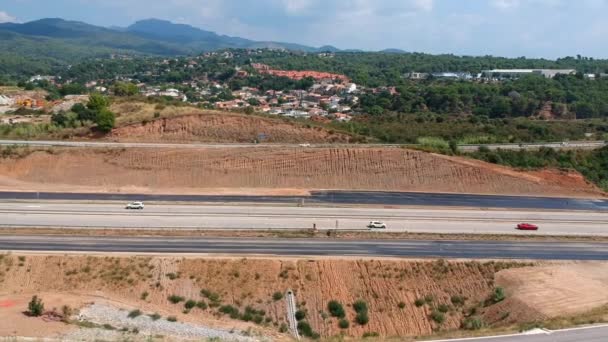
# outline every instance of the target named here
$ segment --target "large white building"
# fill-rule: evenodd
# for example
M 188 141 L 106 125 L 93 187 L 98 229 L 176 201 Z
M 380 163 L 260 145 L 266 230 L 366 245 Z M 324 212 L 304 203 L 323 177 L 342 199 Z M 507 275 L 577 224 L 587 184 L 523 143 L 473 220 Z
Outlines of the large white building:
M 552 78 L 559 74 L 570 75 L 576 74 L 576 70 L 572 69 L 493 69 L 491 70 L 486 70 L 482 71 L 482 78 L 489 79 L 506 79 L 510 78 L 512 79 L 527 75 L 541 75 L 547 78 Z

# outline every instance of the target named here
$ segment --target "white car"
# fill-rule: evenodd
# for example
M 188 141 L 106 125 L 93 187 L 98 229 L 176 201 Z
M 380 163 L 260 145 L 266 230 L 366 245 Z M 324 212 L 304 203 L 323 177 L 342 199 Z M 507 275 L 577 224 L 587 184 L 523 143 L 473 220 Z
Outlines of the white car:
M 132 202 L 128 204 L 127 205 L 125 209 L 142 210 L 144 209 L 144 205 L 143 202 L 135 201 L 137 202 Z
M 387 227 L 385 223 L 380 221 L 371 221 L 368 225 L 367 227 L 370 229 L 386 229 Z

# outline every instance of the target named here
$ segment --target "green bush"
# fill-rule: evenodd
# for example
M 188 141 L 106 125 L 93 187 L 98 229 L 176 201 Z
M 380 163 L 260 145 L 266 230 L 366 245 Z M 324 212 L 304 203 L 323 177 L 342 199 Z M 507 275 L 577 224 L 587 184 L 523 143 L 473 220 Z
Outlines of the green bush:
M 154 321 L 156 321 L 160 319 L 161 317 L 161 315 L 157 313 L 155 313 L 148 316 Z
M 167 321 L 172 322 L 176 322 L 177 320 L 178 319 L 174 316 L 169 316 L 167 319 Z
M 306 312 L 302 310 L 298 310 L 297 312 L 296 310 L 295 316 L 296 320 L 300 321 L 306 318 Z
M 328 310 L 332 317 L 344 318 L 345 316 L 345 311 L 341 303 L 337 301 L 333 300 L 328 303 Z
M 356 315 L 355 320 L 358 324 L 363 325 L 367 324 L 369 321 L 368 311 L 363 311 L 361 312 L 360 312 Z
M 297 325 L 298 332 L 302 335 L 310 338 L 317 339 L 320 337 L 319 334 L 313 331 L 312 328 L 308 322 L 304 321 L 300 321 Z
M 398 306 L 400 309 L 404 309 L 406 305 L 404 302 L 400 302 L 399 301 Z
M 42 315 L 44 311 L 44 305 L 42 301 L 38 296 L 34 295 L 31 300 L 28 304 L 28 314 L 32 316 L 37 317 Z
M 185 308 L 187 309 L 191 309 L 195 307 L 197 303 L 197 302 L 191 299 L 187 301 L 186 301 L 184 305 Z
M 443 323 L 445 320 L 445 314 L 437 310 L 433 310 L 431 314 L 431 316 L 432 320 L 439 324 Z
M 202 289 L 201 292 L 201 296 L 202 296 L 208 299 L 213 302 L 220 302 L 221 300 L 220 296 L 219 294 L 206 289 Z
M 283 299 L 283 293 L 278 291 L 274 293 L 272 297 L 274 301 L 278 301 L 282 299 Z
M 484 327 L 484 323 L 481 317 L 477 316 L 473 316 L 475 317 L 470 317 L 465 319 L 462 325 L 463 328 L 467 330 L 478 330 Z
M 375 332 L 366 332 L 361 336 L 365 339 L 366 338 L 374 337 L 378 337 L 380 336 L 379 333 Z
M 142 313 L 139 309 L 135 309 L 135 310 L 130 311 L 128 315 L 128 318 L 134 318 L 138 317 L 142 315 Z
M 185 300 L 185 298 L 181 296 L 176 295 L 172 295 L 168 297 L 168 299 L 171 303 L 176 304 Z
M 366 312 L 368 311 L 368 307 L 366 302 L 362 300 L 358 300 L 354 303 L 353 304 L 353 309 L 358 313 L 362 312 Z
M 344 319 L 340 319 L 338 323 L 338 324 L 341 329 L 345 329 L 349 328 L 349 324 L 348 320 Z
M 196 307 L 202 310 L 206 310 L 208 306 L 207 305 L 204 301 L 199 301 L 196 303 Z
M 447 313 L 449 310 L 449 306 L 445 304 L 440 304 L 437 309 L 439 309 L 437 310 L 443 313 Z
M 498 303 L 504 300 L 506 297 L 504 290 L 502 287 L 496 287 L 493 292 L 492 296 L 492 300 L 494 303 Z
M 416 299 L 414 303 L 416 307 L 422 307 L 425 303 L 424 299 L 419 299 L 421 298 L 417 299 Z
M 451 297 L 451 301 L 453 305 L 460 306 L 464 305 L 465 301 L 464 297 L 456 295 L 455 295 Z

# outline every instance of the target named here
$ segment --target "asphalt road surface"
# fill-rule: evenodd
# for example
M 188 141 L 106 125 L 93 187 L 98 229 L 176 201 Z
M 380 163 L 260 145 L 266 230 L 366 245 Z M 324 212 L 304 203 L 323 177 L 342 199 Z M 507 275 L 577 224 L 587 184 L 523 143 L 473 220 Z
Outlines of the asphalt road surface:
M 224 205 L 169 205 L 165 204 L 147 205 L 144 210 L 126 210 L 123 202 L 109 203 L 0 202 L 0 226 L 21 227 L 124 228 L 171 229 L 309 229 L 314 227 L 318 229 L 365 229 L 370 221 L 377 220 L 384 222 L 388 228 L 380 230 L 394 232 L 499 234 L 546 235 L 583 235 L 608 236 L 608 212 L 495 210 L 457 209 L 427 209 L 417 208 L 395 209 L 348 207 L 344 208 L 279 206 Z M 515 230 L 515 226 L 523 221 L 540 225 L 540 230 L 535 232 Z
M 143 143 L 88 141 L 34 141 L 12 140 L 0 140 L 0 145 L 24 146 L 45 147 L 67 147 L 90 148 L 247 148 L 266 147 L 270 146 L 275 147 L 305 147 L 301 144 L 261 144 L 245 143 L 223 144 L 195 143 L 174 144 L 170 143 Z M 476 151 L 483 146 L 493 150 L 497 149 L 518 150 L 536 150 L 542 147 L 557 149 L 597 149 L 608 145 L 608 143 L 603 141 L 573 141 L 565 143 L 559 142 L 531 143 L 518 144 L 514 143 L 496 144 L 475 144 L 459 145 L 460 150 L 466 152 Z M 416 146 L 416 144 L 401 145 L 391 144 L 306 144 L 305 148 L 332 147 L 387 147 Z
M 0 250 L 11 251 L 76 252 L 118 252 L 141 253 L 169 253 L 173 254 L 184 253 L 240 255 L 316 256 L 401 257 L 488 259 L 580 260 L 608 260 L 608 243 L 554 243 L 458 241 L 353 240 L 309 239 L 219 238 L 136 238 L 85 237 L 71 236 L 0 236 Z
M 608 326 L 599 326 L 595 327 L 589 327 L 543 332 L 527 335 L 522 334 L 482 338 L 458 339 L 451 340 L 431 341 L 434 342 L 455 342 L 459 341 L 492 342 L 604 342 L 608 341 Z
M 489 208 L 579 210 L 603 210 L 608 211 L 608 200 L 602 199 L 583 199 L 486 195 L 428 193 L 388 192 L 377 191 L 313 191 L 310 196 L 242 196 L 220 195 L 167 195 L 133 194 L 83 193 L 27 192 L 0 192 L 0 200 L 54 200 L 95 201 L 140 201 L 230 203 L 280 203 L 347 204 L 380 205 L 427 206 Z

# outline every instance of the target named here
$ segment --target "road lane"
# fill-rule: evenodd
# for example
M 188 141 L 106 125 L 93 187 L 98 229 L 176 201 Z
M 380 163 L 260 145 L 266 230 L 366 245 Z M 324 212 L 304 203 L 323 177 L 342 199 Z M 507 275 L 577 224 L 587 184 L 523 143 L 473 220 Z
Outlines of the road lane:
M 456 241 L 411 241 L 389 240 L 340 240 L 318 239 L 210 238 L 126 238 L 59 236 L 0 236 L 0 250 L 11 251 L 80 252 L 120 252 L 143 253 L 186 253 L 248 255 L 316 256 L 403 257 L 487 259 L 491 258 L 553 260 L 608 260 L 608 243 L 555 243 Z
M 405 208 L 397 209 L 371 208 L 351 208 L 270 206 L 156 205 L 149 205 L 143 210 L 126 210 L 123 203 L 102 203 L 98 204 L 42 202 L 34 203 L 0 202 L 0 226 L 13 227 L 125 228 L 172 229 L 309 229 L 315 227 L 319 229 L 365 229 L 370 220 L 379 220 L 385 222 L 389 232 L 453 233 L 515 234 L 532 235 L 585 235 L 608 236 L 608 213 L 596 212 L 539 211 Z M 542 226 L 538 232 L 524 232 L 513 229 L 520 222 L 531 222 Z
M 369 205 L 421 206 L 488 208 L 531 209 L 608 211 L 608 199 L 558 198 L 518 196 L 430 193 L 397 192 L 377 191 L 311 191 L 309 196 L 280 196 L 206 195 L 130 194 L 96 193 L 19 192 L 0 191 L 0 200 L 32 200 L 105 201 L 184 202 L 197 203 L 246 203 L 269 204 L 298 204 L 302 203 L 328 205 L 326 204 L 341 205 L 346 204 Z
M 431 342 L 604 342 L 608 341 L 608 326 L 604 325 L 602 326 L 594 326 L 552 331 L 547 330 L 543 331 L 539 330 L 531 334 L 518 334 L 499 336 L 476 338 L 471 338 L 440 340 L 428 341 Z

